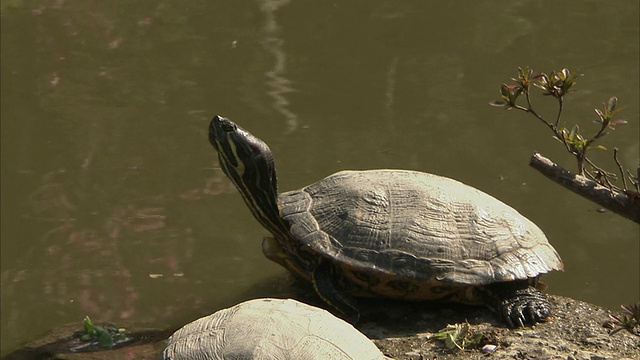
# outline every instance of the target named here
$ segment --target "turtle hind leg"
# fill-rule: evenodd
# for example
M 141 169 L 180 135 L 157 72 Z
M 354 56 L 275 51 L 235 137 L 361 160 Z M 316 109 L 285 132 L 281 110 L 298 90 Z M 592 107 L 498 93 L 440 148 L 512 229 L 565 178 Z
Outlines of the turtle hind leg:
M 321 299 L 332 308 L 339 313 L 339 316 L 351 323 L 357 323 L 359 319 L 359 312 L 356 306 L 355 301 L 352 297 L 339 288 L 337 280 L 339 274 L 335 274 L 335 270 L 331 264 L 323 261 L 315 268 L 312 274 L 312 280 L 313 286 L 316 292 Z
M 496 283 L 486 286 L 484 290 L 488 302 L 499 313 L 504 321 L 512 328 L 522 327 L 545 321 L 551 314 L 551 306 L 546 296 L 536 288 L 531 285 L 529 281 L 519 281 Z

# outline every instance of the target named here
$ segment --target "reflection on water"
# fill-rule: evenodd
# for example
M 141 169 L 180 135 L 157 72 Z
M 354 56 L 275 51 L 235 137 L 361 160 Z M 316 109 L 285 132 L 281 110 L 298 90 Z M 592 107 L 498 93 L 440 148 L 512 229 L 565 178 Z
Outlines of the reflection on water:
M 395 98 L 396 85 L 397 79 L 397 69 L 398 65 L 399 57 L 395 56 L 397 57 L 393 57 L 388 67 L 386 78 L 386 83 L 385 102 L 384 106 L 386 114 L 389 119 L 393 119 L 394 115 L 394 111 L 393 109 Z
M 261 9 L 266 16 L 266 20 L 264 29 L 265 35 L 263 42 L 264 47 L 269 53 L 273 55 L 275 62 L 273 69 L 269 70 L 265 74 L 268 79 L 266 83 L 268 89 L 267 92 L 274 102 L 273 106 L 284 118 L 287 124 L 287 132 L 292 132 L 296 130 L 298 125 L 298 116 L 289 109 L 290 104 L 286 97 L 287 94 L 296 90 L 292 86 L 292 82 L 283 75 L 286 73 L 286 53 L 284 50 L 284 45 L 285 41 L 279 35 L 281 30 L 276 21 L 276 12 L 280 7 L 289 3 L 289 0 L 262 0 Z
M 29 300 L 24 302 L 36 308 L 44 309 L 55 304 L 64 305 L 68 302 L 74 303 L 75 311 L 100 315 L 109 319 L 129 319 L 137 315 L 135 302 L 139 297 L 139 288 L 132 278 L 137 271 L 128 253 L 132 251 L 141 251 L 141 258 L 146 258 L 157 272 L 170 275 L 184 273 L 184 264 L 190 262 L 193 256 L 193 239 L 188 229 L 179 229 L 168 226 L 162 197 L 158 196 L 154 201 L 134 201 L 124 204 L 112 204 L 108 214 L 85 211 L 95 207 L 86 203 L 81 194 L 70 186 L 64 170 L 59 170 L 45 175 L 42 185 L 28 197 L 33 213 L 32 221 L 43 224 L 50 229 L 39 238 L 32 240 L 36 243 L 26 257 L 30 264 L 22 264 L 3 272 L 3 291 L 8 299 L 21 293 L 30 293 Z M 18 318 L 26 316 L 19 311 L 32 312 L 34 308 L 17 306 L 9 313 Z M 18 327 L 19 323 L 7 322 L 9 327 Z M 162 313 L 169 314 L 173 309 L 163 309 Z M 183 281 L 178 277 L 170 281 Z

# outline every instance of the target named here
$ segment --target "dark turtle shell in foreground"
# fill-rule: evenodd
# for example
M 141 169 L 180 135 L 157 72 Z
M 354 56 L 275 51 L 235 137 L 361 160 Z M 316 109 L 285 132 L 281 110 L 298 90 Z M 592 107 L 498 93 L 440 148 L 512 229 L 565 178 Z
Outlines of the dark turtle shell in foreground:
M 336 264 L 363 295 L 382 295 L 394 298 L 435 300 L 444 299 L 480 303 L 483 299 L 464 287 L 535 278 L 540 274 L 563 268 L 560 258 L 537 226 L 510 207 L 490 196 L 473 188 L 451 179 L 421 172 L 398 170 L 371 170 L 367 171 L 342 171 L 300 190 L 283 193 L 279 197 L 280 215 L 289 228 L 292 237 L 312 252 Z

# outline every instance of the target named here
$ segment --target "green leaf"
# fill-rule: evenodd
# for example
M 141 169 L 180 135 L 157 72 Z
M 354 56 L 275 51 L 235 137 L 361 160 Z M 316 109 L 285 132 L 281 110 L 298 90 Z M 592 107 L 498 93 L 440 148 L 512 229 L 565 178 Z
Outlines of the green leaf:
M 521 87 L 517 87 L 514 91 L 514 93 L 513 100 L 517 99 L 518 95 L 519 97 L 523 91 L 523 88 Z
M 114 345 L 114 341 L 110 334 L 106 331 L 103 329 L 99 332 L 98 337 L 98 342 L 99 346 L 105 348 L 109 348 L 113 346 Z
M 601 145 L 598 145 L 594 147 L 597 149 L 603 150 L 607 150 L 607 148 Z
M 91 320 L 88 316 L 86 316 L 83 321 L 84 328 L 86 332 L 88 332 L 92 330 L 95 330 L 95 327 Z
M 576 123 L 576 125 L 574 125 L 570 132 L 569 137 L 570 140 L 574 140 L 579 131 L 579 127 Z
M 598 109 L 594 109 L 594 110 L 600 119 L 600 123 L 604 122 L 605 118 L 605 117 L 604 113 L 600 110 Z
M 612 114 L 615 110 L 617 106 L 618 99 L 614 96 L 609 99 L 607 105 L 607 112 L 610 114 Z
M 509 98 L 510 92 L 508 85 L 504 84 L 502 84 L 501 87 L 501 94 L 503 97 L 504 98 Z

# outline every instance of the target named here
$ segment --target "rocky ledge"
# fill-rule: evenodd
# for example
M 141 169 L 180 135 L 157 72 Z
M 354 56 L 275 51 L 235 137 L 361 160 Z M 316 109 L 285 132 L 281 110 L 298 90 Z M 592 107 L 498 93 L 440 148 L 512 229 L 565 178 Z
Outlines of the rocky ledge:
M 640 338 L 623 330 L 609 336 L 610 330 L 602 325 L 609 320 L 610 311 L 594 305 L 564 297 L 549 295 L 554 311 L 554 317 L 548 322 L 539 324 L 533 327 L 513 330 L 507 328 L 497 320 L 495 314 L 484 308 L 455 305 L 440 305 L 435 308 L 430 308 L 424 304 L 411 304 L 400 309 L 380 303 L 370 305 L 361 324 L 357 327 L 375 342 L 385 355 L 395 359 L 409 359 L 413 360 L 430 359 L 535 359 L 540 360 L 553 359 L 576 360 L 617 359 L 640 359 Z M 432 337 L 449 324 L 463 324 L 469 322 L 469 333 L 474 334 L 482 334 L 482 339 L 464 350 L 447 348 L 443 342 Z
M 533 359 L 540 360 L 553 359 L 576 360 L 625 359 L 640 359 L 640 338 L 624 331 L 609 336 L 610 330 L 602 325 L 610 319 L 611 311 L 586 303 L 563 297 L 550 295 L 550 300 L 554 308 L 554 315 L 551 321 L 527 328 L 514 330 L 506 328 L 487 308 L 449 304 L 405 303 L 380 300 L 361 300 L 362 318 L 357 328 L 374 341 L 386 356 L 395 359 L 427 360 L 436 359 Z M 140 340 L 127 346 L 113 350 L 87 353 L 56 353 L 49 344 L 63 333 L 72 333 L 74 329 L 58 329 L 54 333 L 2 358 L 7 360 L 26 359 L 80 359 L 84 360 L 121 359 L 157 359 L 165 340 L 172 331 L 164 330 L 139 332 Z M 467 324 L 470 335 L 482 334 L 482 339 L 467 346 L 464 350 L 447 348 L 442 340 L 433 339 L 433 335 L 450 324 Z

